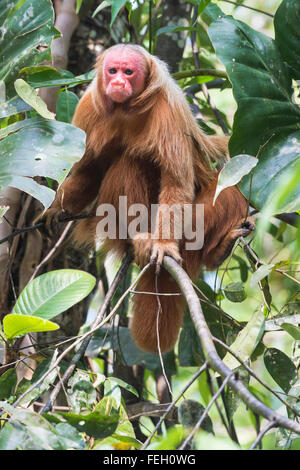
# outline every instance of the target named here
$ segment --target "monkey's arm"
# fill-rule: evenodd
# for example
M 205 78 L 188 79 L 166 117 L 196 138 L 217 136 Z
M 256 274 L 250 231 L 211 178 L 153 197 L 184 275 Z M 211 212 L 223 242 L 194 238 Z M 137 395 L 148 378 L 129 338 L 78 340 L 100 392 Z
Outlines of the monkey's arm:
M 180 241 L 183 237 L 184 223 L 183 210 L 184 204 L 192 203 L 193 197 L 193 192 L 190 185 L 175 174 L 163 168 L 161 174 L 161 189 L 159 199 L 158 211 L 156 219 L 154 238 L 152 246 L 151 261 L 156 263 L 158 270 L 162 262 L 164 255 L 169 255 L 181 263 L 181 257 L 179 251 L 179 245 Z
M 73 215 L 78 215 L 95 199 L 98 193 L 102 178 L 101 159 L 97 157 L 90 142 L 91 131 L 96 127 L 98 117 L 94 109 L 92 102 L 91 93 L 88 91 L 79 102 L 74 115 L 72 123 L 86 132 L 87 138 L 87 144 L 85 153 L 81 160 L 74 165 L 70 174 L 58 190 L 55 200 L 47 211 L 40 215 L 37 221 L 44 221 L 46 226 L 46 232 L 49 231 L 52 224 L 52 219 L 58 219 L 62 213 Z

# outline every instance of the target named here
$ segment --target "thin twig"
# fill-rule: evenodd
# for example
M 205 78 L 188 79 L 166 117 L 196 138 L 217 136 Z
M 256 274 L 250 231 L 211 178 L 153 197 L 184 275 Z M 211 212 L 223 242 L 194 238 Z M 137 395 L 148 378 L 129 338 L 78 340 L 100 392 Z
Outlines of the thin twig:
M 231 371 L 231 375 L 230 373 L 224 380 L 222 384 L 218 390 L 214 395 L 206 407 L 203 413 L 191 432 L 190 433 L 179 448 L 179 450 L 184 450 L 185 448 L 193 437 L 203 422 L 208 413 L 209 410 L 214 403 L 221 394 L 226 385 L 229 381 L 236 373 L 235 371 Z
M 9 235 L 5 237 L 0 240 L 0 244 L 2 244 L 8 241 L 21 234 L 37 230 L 38 229 L 44 227 L 45 223 L 44 222 L 40 222 L 36 224 L 28 227 L 23 227 L 19 229 L 16 230 Z M 58 220 L 59 223 L 63 223 L 78 220 L 95 217 L 95 215 L 93 214 L 88 214 L 84 215 L 81 215 L 63 218 Z
M 249 6 L 241 3 L 235 2 L 231 0 L 220 0 L 227 3 L 229 3 L 238 7 L 243 7 L 247 9 L 249 9 L 256 12 L 266 15 L 272 18 L 274 17 L 274 15 L 265 11 L 252 7 Z
M 260 431 L 257 437 L 253 443 L 250 448 L 250 450 L 254 450 L 256 446 L 260 443 L 265 434 L 271 429 L 275 427 L 278 427 L 278 424 L 274 421 L 275 422 L 270 421 L 265 428 Z
M 169 405 L 164 414 L 160 419 L 156 425 L 154 429 L 150 435 L 144 443 L 140 450 L 144 450 L 150 443 L 153 437 L 163 422 L 164 420 L 170 412 L 175 406 L 178 401 L 190 387 L 201 374 L 208 368 L 207 360 L 203 365 L 189 381 L 182 391 L 181 392 L 173 402 Z
M 188 78 L 192 78 L 198 76 L 211 76 L 219 78 L 223 78 L 227 79 L 228 78 L 227 73 L 221 70 L 213 69 L 207 69 L 201 68 L 203 69 L 195 68 L 197 69 L 181 71 L 173 73 L 172 76 L 175 80 L 178 80 Z
M 171 397 L 173 396 L 171 387 L 169 382 L 167 376 L 165 369 L 161 350 L 160 343 L 159 324 L 160 314 L 162 313 L 162 309 L 160 299 L 158 294 L 156 295 L 157 299 L 158 307 L 156 319 L 156 325 L 157 343 L 158 351 L 163 375 L 169 391 Z M 155 274 L 155 284 L 156 292 L 158 292 L 158 286 L 157 284 L 158 280 L 158 276 L 159 275 Z
M 36 267 L 29 281 L 29 282 L 33 280 L 42 266 L 51 258 L 63 241 L 67 235 L 73 223 L 72 221 L 71 221 L 67 223 L 67 224 L 59 238 L 51 249 L 47 254 Z

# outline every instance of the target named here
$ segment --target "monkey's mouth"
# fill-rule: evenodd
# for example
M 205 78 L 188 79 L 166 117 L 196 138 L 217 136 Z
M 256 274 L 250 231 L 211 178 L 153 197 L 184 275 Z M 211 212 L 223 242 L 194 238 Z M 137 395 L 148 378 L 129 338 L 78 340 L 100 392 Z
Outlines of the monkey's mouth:
M 110 92 L 110 96 L 112 100 L 116 102 L 121 103 L 125 101 L 130 98 L 130 94 L 127 91 L 120 87 L 121 88 L 116 88 Z

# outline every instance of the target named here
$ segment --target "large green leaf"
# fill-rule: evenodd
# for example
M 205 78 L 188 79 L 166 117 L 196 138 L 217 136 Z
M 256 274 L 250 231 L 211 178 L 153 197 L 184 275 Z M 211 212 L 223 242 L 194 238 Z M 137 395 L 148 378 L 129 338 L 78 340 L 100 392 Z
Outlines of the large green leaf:
M 300 27 L 299 29 L 300 21 L 300 4 L 299 0 L 284 0 L 280 5 L 277 11 L 274 19 L 275 33 L 275 38 L 284 59 L 291 68 L 293 77 L 296 79 L 300 79 Z
M 45 208 L 49 207 L 55 196 L 54 191 L 37 183 L 32 177 L 43 176 L 57 180 L 61 185 L 74 163 L 82 157 L 85 147 L 85 135 L 83 131 L 66 124 L 35 118 L 16 122 L 0 131 L 0 186 L 13 186 L 30 194 L 41 201 Z M 21 68 L 33 66 L 51 58 L 49 45 L 58 32 L 53 26 L 54 14 L 51 0 L 1 0 L 0 5 L 0 110 L 0 117 L 4 117 L 33 109 L 16 95 L 14 83 Z M 39 112 L 44 104 L 40 100 L 36 100 Z M 17 86 L 24 83 L 18 79 Z
M 7 88 L 8 97 L 15 95 L 13 87 L 13 82 L 17 77 L 19 70 L 25 66 L 34 65 L 51 58 L 49 48 L 41 50 L 38 46 L 49 46 L 54 35 L 58 34 L 53 25 L 54 19 L 54 13 L 51 0 L 1 0 L 0 5 L 0 45 L 1 57 L 0 80 L 4 80 Z
M 3 329 L 5 336 L 7 340 L 11 340 L 12 338 L 21 337 L 27 334 L 27 333 L 36 332 L 50 331 L 58 329 L 60 327 L 55 323 L 36 316 L 28 315 L 16 314 L 12 313 L 5 316 L 3 320 Z
M 46 208 L 51 204 L 55 195 L 54 191 L 44 186 L 39 185 L 32 177 L 39 176 L 45 176 L 55 179 L 61 184 L 75 162 L 80 159 L 84 152 L 85 144 L 85 133 L 81 130 L 69 124 L 48 120 L 41 118 L 33 118 L 16 123 L 4 129 L 5 134 L 18 129 L 18 132 L 12 132 L 7 137 L 0 141 L 0 186 L 14 186 L 27 192 L 41 201 Z
M 225 17 L 213 22 L 209 28 L 209 34 L 220 60 L 225 64 L 228 76 L 233 86 L 233 93 L 238 105 L 233 127 L 233 134 L 230 141 L 230 151 L 231 155 L 246 153 L 254 156 L 258 156 L 259 162 L 255 169 L 251 190 L 251 201 L 254 206 L 261 210 L 267 198 L 275 194 L 279 180 L 286 175 L 300 157 L 300 111 L 292 98 L 292 83 L 289 71 L 274 40 L 254 30 L 245 24 L 230 17 Z M 292 194 L 279 211 L 292 211 L 300 209 L 300 184 L 296 195 Z M 249 196 L 250 181 L 251 176 L 247 175 L 239 186 L 245 195 Z
M 46 273 L 38 277 L 29 283 L 22 291 L 15 305 L 12 313 L 36 316 L 48 320 L 56 316 L 60 313 L 66 310 L 87 296 L 91 291 L 95 284 L 95 279 L 91 274 L 79 270 L 63 269 Z
M 283 389 L 285 393 L 288 393 L 293 383 L 297 378 L 297 370 L 294 364 L 288 356 L 281 351 L 275 348 L 270 348 L 265 351 L 264 357 L 264 362 L 267 369 L 270 374 L 277 384 Z
M 260 340 L 263 334 L 265 325 L 265 317 L 263 312 L 260 308 L 259 310 L 255 312 L 243 330 L 240 331 L 235 340 L 230 347 L 232 351 L 236 353 L 242 361 L 247 361 L 250 357 L 255 348 Z M 236 359 L 228 352 L 223 360 L 223 362 L 232 370 L 240 366 L 240 362 Z

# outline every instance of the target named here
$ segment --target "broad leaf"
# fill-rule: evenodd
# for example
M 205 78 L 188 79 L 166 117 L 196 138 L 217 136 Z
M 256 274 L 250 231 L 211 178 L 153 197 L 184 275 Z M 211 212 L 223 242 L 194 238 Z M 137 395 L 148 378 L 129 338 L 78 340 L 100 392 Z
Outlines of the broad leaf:
M 299 26 L 300 22 L 300 4 L 299 0 L 285 0 L 281 2 L 274 19 L 275 34 L 275 38 L 282 55 L 292 70 L 292 74 L 295 79 L 300 79 L 300 30 Z
M 261 309 L 260 309 L 254 313 L 252 317 L 243 330 L 240 331 L 235 340 L 231 345 L 230 348 L 243 361 L 248 360 L 263 335 L 265 323 L 265 316 Z M 230 369 L 234 369 L 240 366 L 240 362 L 236 359 L 228 352 L 223 360 L 223 361 Z
M 297 341 L 300 341 L 300 328 L 290 323 L 281 323 L 281 328 L 285 330 L 291 336 Z
M 110 27 L 112 26 L 119 12 L 122 8 L 127 2 L 129 0 L 110 0 L 111 6 L 111 20 Z
M 16 370 L 13 368 L 6 370 L 1 376 L 0 379 L 0 400 L 8 400 L 14 393 L 18 378 L 17 377 Z
M 110 435 L 116 431 L 120 417 L 120 411 L 116 408 L 115 400 L 111 397 L 104 397 L 91 413 L 79 414 L 68 412 L 64 412 L 56 413 L 55 416 L 48 416 L 49 420 L 55 422 L 59 422 L 60 417 L 74 427 L 80 432 L 84 432 L 96 438 L 104 438 Z
M 259 282 L 263 279 L 270 274 L 274 266 L 273 264 L 269 265 L 263 265 L 258 268 L 252 275 L 252 276 L 250 280 L 250 287 L 253 287 Z
M 44 48 L 40 49 L 39 46 L 49 46 L 53 37 L 58 33 L 53 26 L 54 20 L 54 13 L 51 0 L 42 0 L 38 1 L 32 0 L 1 0 L 0 5 L 0 45 L 1 57 L 0 80 L 4 80 L 7 88 L 8 99 L 15 94 L 13 86 L 13 82 L 17 77 L 19 70 L 25 66 L 37 64 L 47 60 L 51 59 L 50 48 Z
M 230 142 L 230 152 L 232 156 L 243 153 L 258 156 L 259 162 L 255 169 L 251 189 L 251 203 L 258 209 L 262 208 L 268 196 L 271 198 L 276 195 L 278 181 L 284 175 L 295 165 L 300 156 L 300 111 L 292 98 L 292 83 L 288 69 L 275 41 L 251 28 L 245 24 L 230 17 L 225 17 L 213 22 L 209 28 L 209 34 L 219 58 L 225 65 L 228 76 L 233 86 L 233 93 L 238 106 L 234 121 L 233 132 Z M 300 185 L 295 193 L 291 194 L 279 211 L 292 211 L 300 209 Z M 240 187 L 246 197 L 249 197 L 251 180 L 249 175 L 243 179 Z
M 73 164 L 80 159 L 84 152 L 85 144 L 85 133 L 71 125 L 54 121 L 50 121 L 39 118 L 35 118 L 22 121 L 7 127 L 4 131 L 7 133 L 11 132 L 8 136 L 0 141 L 0 188 L 3 186 L 14 186 L 27 192 L 41 201 L 46 209 L 52 202 L 55 195 L 54 191 L 47 187 L 40 185 L 32 178 L 36 176 L 45 176 L 55 179 L 61 184 L 69 172 Z
M 64 91 L 59 94 L 57 103 L 56 107 L 57 119 L 62 122 L 71 123 L 75 110 L 76 107 L 79 101 L 79 98 L 72 92 L 68 91 Z
M 91 275 L 83 271 L 68 269 L 64 269 L 46 273 L 32 280 L 22 291 L 13 309 L 13 313 L 24 315 L 31 315 L 46 319 L 51 319 L 80 301 L 88 295 L 95 286 L 95 278 Z
M 43 117 L 47 119 L 55 119 L 55 114 L 49 111 L 46 104 L 38 95 L 34 88 L 33 88 L 27 83 L 22 79 L 17 79 L 15 82 L 15 89 L 18 94 L 23 100 L 23 101 L 29 105 L 34 109 Z
M 12 340 L 10 339 L 23 336 L 26 334 L 32 332 L 39 332 L 55 330 L 59 328 L 57 324 L 52 322 L 36 316 L 17 314 L 9 314 L 4 317 L 3 322 L 3 329 L 7 340 Z
M 288 393 L 293 383 L 297 378 L 297 370 L 295 366 L 288 356 L 281 351 L 275 348 L 270 348 L 265 351 L 264 357 L 264 362 L 267 369 L 270 374 L 276 383 L 282 388 L 285 393 Z
M 227 162 L 220 172 L 218 176 L 218 180 L 215 194 L 213 204 L 214 205 L 217 198 L 221 191 L 228 187 L 233 186 L 240 182 L 243 176 L 247 175 L 258 163 L 258 159 L 249 155 L 237 155 Z

